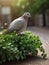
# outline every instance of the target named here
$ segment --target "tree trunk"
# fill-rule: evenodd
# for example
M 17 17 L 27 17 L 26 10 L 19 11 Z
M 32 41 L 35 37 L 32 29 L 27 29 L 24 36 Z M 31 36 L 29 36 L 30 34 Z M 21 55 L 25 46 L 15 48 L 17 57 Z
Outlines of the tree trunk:
M 43 10 L 43 27 L 47 26 L 46 25 L 46 23 L 45 12 Z

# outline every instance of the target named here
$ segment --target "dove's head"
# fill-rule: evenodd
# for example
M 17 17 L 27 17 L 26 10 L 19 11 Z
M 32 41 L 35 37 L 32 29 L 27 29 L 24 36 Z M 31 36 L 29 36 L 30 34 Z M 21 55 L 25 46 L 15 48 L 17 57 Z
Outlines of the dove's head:
M 25 12 L 23 15 L 23 17 L 28 19 L 29 17 L 30 19 L 31 15 L 29 12 Z

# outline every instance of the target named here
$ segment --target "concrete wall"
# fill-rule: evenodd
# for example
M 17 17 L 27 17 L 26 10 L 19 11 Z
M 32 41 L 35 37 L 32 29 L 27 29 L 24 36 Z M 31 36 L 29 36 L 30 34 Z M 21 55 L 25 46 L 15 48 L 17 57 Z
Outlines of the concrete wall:
M 35 26 L 39 26 L 42 27 L 43 25 L 43 19 L 42 14 L 38 15 L 40 14 L 36 15 L 35 16 L 35 21 L 34 19 L 35 23 L 34 22 Z
M 38 14 L 40 15 L 35 15 L 35 19 L 34 22 L 35 26 L 39 26 L 42 27 L 43 25 L 43 18 L 42 14 Z M 45 14 L 46 26 L 47 27 L 49 27 L 49 9 Z
M 49 26 L 49 11 L 47 11 L 46 14 L 46 26 Z

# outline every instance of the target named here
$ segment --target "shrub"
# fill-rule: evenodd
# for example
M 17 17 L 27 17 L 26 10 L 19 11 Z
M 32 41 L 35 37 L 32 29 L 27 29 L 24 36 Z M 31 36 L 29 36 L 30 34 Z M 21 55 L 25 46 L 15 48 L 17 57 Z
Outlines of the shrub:
M 11 61 L 17 60 L 21 59 L 21 60 L 25 59 L 28 54 L 30 53 L 34 56 L 37 56 L 38 52 L 38 49 L 43 53 L 41 54 L 44 59 L 46 58 L 45 50 L 43 49 L 42 44 L 38 36 L 33 35 L 32 32 L 26 31 L 27 32 L 23 32 L 25 33 L 21 35 L 16 34 L 15 30 L 14 32 L 7 34 L 0 34 L 0 65 L 2 62 Z

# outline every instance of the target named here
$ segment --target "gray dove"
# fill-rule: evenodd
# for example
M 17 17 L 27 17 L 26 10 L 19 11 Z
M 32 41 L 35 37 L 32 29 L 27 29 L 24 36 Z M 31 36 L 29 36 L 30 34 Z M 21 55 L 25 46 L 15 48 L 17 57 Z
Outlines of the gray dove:
M 31 16 L 29 12 L 25 12 L 22 16 L 12 21 L 9 25 L 7 31 L 8 33 L 14 31 L 14 30 L 18 33 L 20 33 L 26 30 L 27 26 L 28 20 Z

